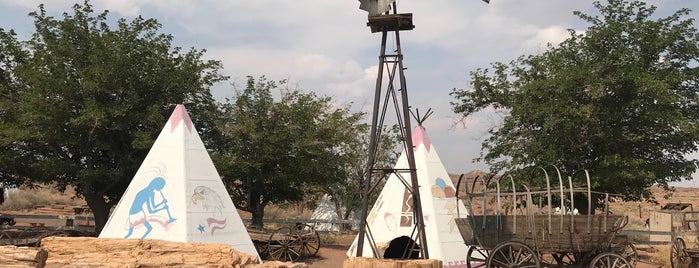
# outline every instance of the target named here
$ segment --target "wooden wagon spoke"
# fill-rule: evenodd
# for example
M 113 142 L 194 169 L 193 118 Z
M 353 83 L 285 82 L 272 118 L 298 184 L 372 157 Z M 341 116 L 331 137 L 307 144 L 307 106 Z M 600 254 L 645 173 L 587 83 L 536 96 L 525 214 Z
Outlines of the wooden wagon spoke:
M 535 251 L 531 248 L 523 243 L 510 241 L 511 242 L 506 242 L 499 245 L 493 250 L 487 260 L 486 267 L 515 267 L 530 268 L 540 267 L 541 265 L 539 258 Z
M 271 259 L 281 261 L 287 261 L 288 259 L 288 257 L 283 249 L 279 248 L 274 249 L 274 248 L 269 250 L 269 255 Z
M 305 256 L 314 256 L 319 250 L 319 244 L 315 243 L 310 243 L 309 241 L 305 241 L 303 242 L 302 251 L 302 255 Z
M 283 245 L 274 245 L 270 244 L 268 249 L 268 253 L 271 259 L 281 261 L 293 261 L 299 258 L 301 255 L 300 251 L 297 249 Z
M 613 252 L 620 255 L 622 257 L 628 261 L 631 265 L 635 267 L 636 264 L 638 259 L 638 255 L 636 247 L 631 243 L 627 241 L 625 241 L 613 247 Z
M 293 261 L 301 257 L 302 249 L 301 239 L 298 236 L 296 232 L 292 232 L 291 228 L 280 228 L 272 233 L 270 236 L 267 247 L 267 253 L 271 259 L 281 261 Z
M 688 267 L 691 260 L 688 255 L 686 251 L 686 245 L 684 241 L 681 237 L 676 237 L 673 241 L 670 254 L 670 259 L 672 268 L 683 268 Z
M 474 246 L 470 246 L 467 255 L 467 267 L 470 268 L 475 268 L 486 267 L 487 255 L 488 257 L 488 251 L 479 247 Z
M 607 252 L 608 253 L 603 253 L 595 257 L 592 261 L 590 267 L 593 268 L 629 268 L 633 267 L 628 261 L 618 254 Z
M 315 256 L 318 252 L 320 247 L 320 238 L 318 233 L 312 226 L 305 224 L 300 224 L 296 226 L 297 237 L 299 237 L 301 246 L 301 255 L 305 257 Z

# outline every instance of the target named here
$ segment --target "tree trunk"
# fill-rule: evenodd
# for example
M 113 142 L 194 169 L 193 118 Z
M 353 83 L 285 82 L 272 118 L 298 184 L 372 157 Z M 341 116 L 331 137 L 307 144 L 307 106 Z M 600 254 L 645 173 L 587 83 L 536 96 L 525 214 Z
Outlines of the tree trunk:
M 83 193 L 87 204 L 93 212 L 95 229 L 95 233 L 99 234 L 104 227 L 108 219 L 111 206 L 104 201 L 104 196 L 98 194 L 90 193 Z
M 340 202 L 338 199 L 333 197 L 332 199 L 335 207 L 335 211 L 338 221 L 338 231 L 340 231 L 341 232 L 346 230 L 346 228 L 345 224 L 340 222 L 340 221 L 344 219 Z
M 346 207 L 342 219 L 345 220 L 350 220 L 350 216 L 352 215 L 352 209 L 351 209 L 348 207 Z M 346 231 L 347 230 L 352 231 L 353 225 L 352 223 L 344 223 L 339 226 L 341 226 L 340 230 L 342 231 Z
M 251 223 L 251 227 L 263 229 L 264 210 L 268 202 L 263 196 L 259 195 L 255 198 L 251 198 L 250 203 L 249 201 L 250 207 L 250 211 L 252 215 Z M 252 202 L 253 200 L 257 200 L 257 202 Z
M 262 209 L 258 209 L 255 211 L 251 212 L 252 216 L 251 223 L 251 227 L 262 229 L 263 227 L 264 210 Z

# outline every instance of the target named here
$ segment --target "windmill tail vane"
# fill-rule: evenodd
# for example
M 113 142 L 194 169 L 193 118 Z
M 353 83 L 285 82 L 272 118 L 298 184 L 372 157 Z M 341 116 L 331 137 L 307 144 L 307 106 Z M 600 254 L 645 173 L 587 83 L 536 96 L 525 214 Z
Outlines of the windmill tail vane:
M 360 9 L 367 11 L 370 15 L 379 15 L 388 12 L 391 8 L 391 6 L 395 0 L 359 0 L 360 4 Z

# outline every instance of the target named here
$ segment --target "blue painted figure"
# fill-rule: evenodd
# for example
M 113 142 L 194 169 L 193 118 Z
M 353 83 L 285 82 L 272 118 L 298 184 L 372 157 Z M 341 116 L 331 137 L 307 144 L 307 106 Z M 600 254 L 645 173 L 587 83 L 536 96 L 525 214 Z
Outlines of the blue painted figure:
M 149 185 L 138 192 L 135 197 L 129 212 L 129 230 L 125 237 L 125 238 L 129 238 L 132 234 L 135 227 L 141 224 L 147 229 L 140 239 L 146 238 L 153 228 L 149 222 L 151 220 L 148 216 L 162 210 L 166 211 L 169 218 L 166 222 L 161 222 L 162 226 L 166 226 L 170 223 L 174 222 L 176 219 L 171 216 L 167 202 L 167 200 L 163 194 L 162 190 L 167 182 L 161 177 L 155 177 L 149 184 Z M 155 191 L 159 191 L 163 200 L 159 203 L 155 204 Z M 146 212 L 147 208 L 148 215 Z

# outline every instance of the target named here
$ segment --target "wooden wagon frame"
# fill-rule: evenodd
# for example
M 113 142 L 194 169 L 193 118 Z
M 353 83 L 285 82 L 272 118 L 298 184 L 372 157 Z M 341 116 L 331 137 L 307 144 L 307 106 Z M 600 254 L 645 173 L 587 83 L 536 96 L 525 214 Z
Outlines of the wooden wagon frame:
M 260 229 L 248 227 L 247 231 L 260 256 L 264 259 L 291 262 L 298 260 L 300 258 L 316 256 L 320 248 L 320 238 L 318 232 L 311 226 L 307 224 L 297 223 L 292 226 L 286 226 L 273 230 Z
M 551 191 L 549 176 L 543 168 L 545 176 L 547 185 L 545 189 L 533 190 L 523 184 L 523 190 L 518 192 L 512 177 L 508 175 L 511 185 L 511 193 L 501 194 L 499 180 L 494 180 L 495 190 L 490 190 L 490 179 L 484 180 L 476 176 L 470 191 L 466 185 L 466 197 L 460 197 L 457 190 L 457 201 L 464 199 L 468 210 L 468 215 L 462 219 L 460 210 L 455 221 L 465 243 L 470 246 L 467 256 L 467 267 L 613 267 L 617 268 L 628 267 L 635 267 L 637 256 L 636 248 L 622 236 L 618 235 L 628 221 L 628 216 L 612 214 L 607 210 L 610 194 L 591 191 L 589 173 L 585 171 L 587 187 L 581 188 L 573 188 L 572 177 L 568 177 L 568 187 L 564 187 L 560 172 L 556 169 L 560 186 L 557 192 Z M 577 193 L 587 194 L 588 215 L 577 215 L 571 211 L 575 206 L 573 196 Z M 604 210 L 602 215 L 592 215 L 592 194 L 604 195 Z M 511 199 L 512 214 L 503 215 L 501 198 L 505 196 Z M 482 210 L 479 215 L 473 213 L 473 199 L 483 199 Z M 534 197 L 547 200 L 547 206 L 535 211 L 533 201 Z M 560 199 L 560 213 L 553 212 L 552 197 Z M 494 213 L 489 214 L 487 210 L 488 201 L 496 202 Z M 476 193 L 476 185 L 479 180 L 484 190 Z M 461 189 L 463 174 L 457 184 L 457 189 Z M 517 200 L 524 200 L 524 207 L 517 205 Z M 565 201 L 568 197 L 571 205 L 567 207 Z M 518 207 L 522 209 L 522 215 L 517 215 Z
M 675 212 L 681 215 L 681 226 L 675 229 L 673 226 L 672 234 L 670 254 L 671 268 L 678 268 L 699 267 L 699 212 L 689 211 L 684 211 L 682 212 Z

